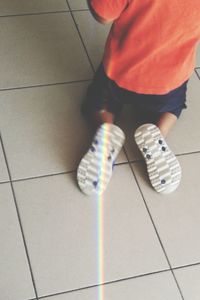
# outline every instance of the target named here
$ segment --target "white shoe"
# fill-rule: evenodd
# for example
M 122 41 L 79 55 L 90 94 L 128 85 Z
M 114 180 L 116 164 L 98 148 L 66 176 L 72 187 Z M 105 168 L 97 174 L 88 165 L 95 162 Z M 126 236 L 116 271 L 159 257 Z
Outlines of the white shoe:
M 77 172 L 77 178 L 79 186 L 83 193 L 90 195 L 94 193 L 102 194 L 106 188 L 109 182 L 112 175 L 112 170 L 114 162 L 121 149 L 123 145 L 125 140 L 125 136 L 122 130 L 118 126 L 107 123 L 103 123 L 97 131 L 93 140 L 91 147 L 82 159 L 79 165 Z
M 153 124 L 144 124 L 138 128 L 135 132 L 135 140 L 145 160 L 150 181 L 155 190 L 160 193 L 167 194 L 173 192 L 178 186 L 180 182 L 181 178 L 181 168 L 179 163 L 176 157 L 170 149 L 166 143 L 158 127 Z

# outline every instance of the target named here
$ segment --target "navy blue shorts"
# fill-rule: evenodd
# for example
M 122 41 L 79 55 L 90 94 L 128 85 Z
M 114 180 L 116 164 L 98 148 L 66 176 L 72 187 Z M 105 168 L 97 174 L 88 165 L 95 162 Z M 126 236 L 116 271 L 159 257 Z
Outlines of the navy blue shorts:
M 163 95 L 143 94 L 139 94 L 122 88 L 117 85 L 113 80 L 109 79 L 105 73 L 102 63 L 98 69 L 95 75 L 92 83 L 89 87 L 87 92 L 87 96 L 82 105 L 82 111 L 84 115 L 86 115 L 105 109 L 115 115 L 119 115 L 125 103 L 126 104 L 133 104 L 134 109 L 141 111 L 147 114 L 152 115 L 157 119 L 161 114 L 165 112 L 169 112 L 174 114 L 178 119 L 180 115 L 183 108 L 186 108 L 186 101 L 187 81 L 179 87 L 173 90 L 168 93 Z

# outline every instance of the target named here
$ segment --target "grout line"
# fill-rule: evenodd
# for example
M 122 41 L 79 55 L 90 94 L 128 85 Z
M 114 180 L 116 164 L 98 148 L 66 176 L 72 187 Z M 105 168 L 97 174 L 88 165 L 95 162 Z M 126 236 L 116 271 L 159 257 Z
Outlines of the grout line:
M 26 86 L 16 87 L 4 88 L 0 88 L 0 92 L 8 91 L 13 90 L 19 90 L 24 89 L 37 88 L 53 86 L 61 85 L 65 85 L 79 83 L 89 82 L 92 80 L 90 79 L 82 79 L 84 80 L 79 80 L 63 82 L 53 83 L 46 84 L 42 84 Z
M 200 262 L 195 262 L 197 263 L 193 263 L 185 265 L 174 267 L 173 266 L 172 270 L 176 270 L 188 268 L 198 266 L 200 267 Z
M 0 15 L 0 18 L 4 18 L 17 17 L 29 16 L 42 15 L 55 14 L 68 13 L 71 11 L 67 10 L 60 10 L 62 11 L 58 11 L 42 12 L 38 12 L 26 13 L 12 14 L 4 15 Z
M 60 292 L 55 294 L 51 294 L 39 297 L 38 299 L 44 299 L 48 297 L 52 297 L 58 295 L 66 294 L 84 290 L 94 288 L 96 287 L 109 285 L 114 284 L 120 282 L 127 281 L 131 280 L 145 277 L 149 276 L 153 276 L 159 274 L 175 271 L 177 270 L 196 266 L 200 266 L 200 262 L 198 262 L 193 264 L 178 266 L 180 267 L 175 267 L 171 269 L 165 269 L 158 271 L 146 273 L 139 275 L 134 276 L 121 279 L 108 282 L 104 283 L 105 284 L 95 285 L 89 286 L 77 289 L 66 291 Z
M 184 300 L 185 298 L 184 297 L 181 289 L 178 281 L 176 277 L 173 269 L 172 268 L 171 272 L 173 276 L 178 289 L 182 299 Z
M 48 174 L 35 176 L 31 177 L 26 177 L 18 179 L 14 179 L 6 181 L 4 181 L 0 182 L 0 186 L 2 184 L 13 182 L 14 183 L 24 181 L 32 180 L 42 178 L 50 177 L 54 176 L 65 175 L 72 174 L 76 172 L 76 169 L 72 170 L 63 172 L 55 173 Z M 115 163 L 114 166 L 128 165 L 133 164 L 141 163 L 145 162 L 141 159 L 142 160 L 132 160 L 134 161 L 128 160 L 124 162 Z M 196 151 L 198 152 L 194 152 L 182 154 L 175 155 L 178 156 L 184 156 L 196 154 L 200 154 L 200 151 Z M 126 154 L 125 148 L 124 151 Z
M 196 74 L 199 80 L 200 80 L 200 73 L 199 75 L 198 70 L 200 70 L 200 68 L 196 68 L 195 71 Z
M 1 180 L 0 185 L 2 184 L 6 184 L 11 182 L 9 181 L 2 181 Z
M 91 60 L 85 44 L 80 32 L 79 28 L 75 20 L 75 18 L 69 4 L 67 0 L 66 1 L 66 2 L 70 11 L 71 16 L 74 22 L 74 24 L 77 30 L 79 37 L 81 41 L 86 54 L 89 62 L 92 69 L 93 73 L 95 73 L 95 69 Z
M 198 151 L 196 151 L 184 153 L 175 154 L 176 157 L 180 157 L 185 156 L 196 154 L 200 154 L 200 150 Z M 144 160 L 142 159 L 136 159 L 134 160 L 129 160 L 129 161 L 131 164 L 144 162 Z
M 72 10 L 69 2 L 67 1 L 69 0 L 66 0 L 66 4 L 67 4 L 69 10 L 71 11 Z
M 44 299 L 48 297 L 51 297 L 59 295 L 72 293 L 89 289 L 94 288 L 100 287 L 101 286 L 105 286 L 117 283 L 131 280 L 141 278 L 148 276 L 151 276 L 163 273 L 169 272 L 172 270 L 168 269 L 163 269 L 165 270 L 161 270 L 153 272 L 146 273 L 134 276 L 121 279 L 115 280 L 98 285 L 94 285 L 81 288 L 65 291 L 54 294 L 47 295 L 39 297 L 38 299 Z
M 71 8 L 71 6 L 68 0 L 66 0 L 67 4 L 68 7 L 70 11 L 89 11 L 89 8 L 79 9 L 75 9 Z
M 83 8 L 85 9 L 70 9 L 70 11 L 75 12 L 89 12 L 91 11 L 87 8 Z
M 200 154 L 200 151 L 192 151 L 194 152 L 190 152 L 179 154 L 174 155 L 178 157 L 185 156 L 196 154 Z
M 51 174 L 42 175 L 30 177 L 18 179 L 16 179 L 10 180 L 14 183 L 24 181 L 32 180 L 37 179 L 50 177 L 62 175 L 66 175 L 76 173 L 77 169 L 74 170 L 63 172 Z M 125 165 L 129 163 L 127 162 L 121 162 L 119 163 L 115 163 L 114 166 L 116 166 Z M 8 182 L 0 182 L 0 184 L 6 183 L 10 183 L 10 181 L 6 181 Z
M 77 11 L 77 12 L 81 11 L 79 12 L 84 11 L 90 11 L 89 8 L 75 9 L 71 8 L 71 6 L 69 2 L 67 1 L 69 0 L 66 0 L 69 10 L 70 11 Z
M 171 271 L 175 281 L 178 289 L 181 296 L 182 300 L 184 300 L 184 298 L 181 290 L 176 278 L 172 269 L 172 267 L 169 259 L 167 255 L 167 253 L 165 249 L 162 241 L 157 228 L 154 221 L 149 208 L 146 201 L 141 188 L 138 181 L 134 171 L 128 157 L 126 150 L 125 149 L 125 154 L 129 163 L 129 165 L 131 169 L 133 175 L 136 182 L 141 195 L 145 206 L 149 216 L 152 224 L 154 228 L 156 234 L 159 242 L 164 254 Z
M 125 153 L 127 157 L 129 164 L 130 167 L 133 175 L 138 187 L 144 203 L 148 213 L 151 221 L 156 233 L 158 239 L 165 255 L 165 256 L 171 271 L 171 264 L 169 260 L 164 247 L 160 237 L 157 229 L 152 216 L 149 208 L 146 201 L 140 186 L 136 176 L 134 172 L 131 164 L 129 160 L 128 156 L 126 152 L 126 151 L 125 149 Z
M 77 170 L 73 170 L 71 171 L 63 172 L 51 174 L 42 175 L 33 177 L 29 177 L 25 178 L 17 179 L 12 180 L 13 184 L 14 183 L 25 181 L 37 179 L 39 179 L 51 177 L 62 175 L 66 175 L 75 173 L 76 171 Z
M 7 168 L 10 181 L 11 188 L 14 201 L 14 203 L 16 210 L 18 220 L 20 228 L 23 241 L 24 246 L 27 259 L 29 267 L 29 269 L 31 277 L 34 290 L 36 298 L 38 299 L 38 296 L 35 281 L 33 273 L 30 259 L 28 251 L 28 248 L 26 243 L 25 236 L 21 220 L 18 206 L 14 189 L 13 184 L 11 180 L 11 175 L 7 158 L 4 146 L 3 141 L 1 134 L 0 135 L 0 140 L 2 147 L 5 160 Z

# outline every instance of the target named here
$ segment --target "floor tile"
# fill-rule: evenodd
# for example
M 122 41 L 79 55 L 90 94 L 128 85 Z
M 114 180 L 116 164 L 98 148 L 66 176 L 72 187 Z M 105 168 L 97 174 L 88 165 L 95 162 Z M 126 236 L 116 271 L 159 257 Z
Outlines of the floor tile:
M 4 182 L 9 180 L 9 177 L 7 169 L 5 160 L 1 144 L 0 145 L 0 182 Z
M 199 180 L 200 158 L 200 153 L 196 154 L 188 155 L 178 157 L 179 160 L 182 167 L 182 180 L 180 186 L 174 193 L 167 195 L 161 195 L 155 192 L 151 187 L 148 179 L 147 178 L 145 167 L 143 163 L 136 163 L 132 165 L 145 199 L 147 203 L 161 239 L 170 261 L 173 267 L 181 266 L 198 262 L 200 262 L 200 239 L 199 235 L 200 219 L 200 204 L 199 200 L 200 190 Z
M 42 296 L 93 285 L 103 281 L 98 279 L 99 262 L 98 251 L 98 207 L 98 200 L 97 196 L 89 197 L 82 194 L 77 187 L 74 174 L 68 174 L 25 181 L 15 183 L 14 187 L 29 249 L 38 292 Z M 103 201 L 103 208 L 104 214 L 102 218 L 104 226 L 104 272 L 103 282 L 106 282 L 164 269 L 168 269 L 168 265 L 144 205 L 128 164 L 116 167 L 110 184 L 106 193 L 99 201 Z
M 200 46 L 199 44 L 197 51 L 196 65 L 198 67 L 200 67 Z
M 1 29 L 0 33 L 1 47 L 0 49 L 1 69 L 5 71 L 0 73 L 0 89 L 4 88 L 38 85 L 87 79 L 91 78 L 93 74 L 89 63 L 76 29 L 70 13 L 56 13 L 54 14 L 34 15 L 3 18 L 0 19 L 0 25 Z
M 35 13 L 48 12 L 59 11 L 68 10 L 67 3 L 66 5 L 66 0 L 41 0 L 43 1 L 37 0 L 28 1 L 24 0 L 1 0 L 0 5 L 0 14 L 1 16 L 12 15 L 20 14 Z
M 12 195 L 11 189 L 9 184 L 1 184 L 0 187 L 0 234 L 1 238 L 0 257 L 0 299 L 19 300 L 24 300 L 29 299 L 35 297 L 30 274 L 23 243 L 20 229 L 19 225 Z
M 83 11 L 81 12 L 74 12 L 75 19 L 80 31 L 90 57 L 95 68 L 96 69 L 100 63 L 101 62 L 104 50 L 104 47 L 108 33 L 109 33 L 110 27 L 112 25 L 103 25 L 97 22 L 93 17 L 89 11 Z
M 68 0 L 68 2 L 70 6 L 70 8 L 74 10 L 79 9 L 88 9 L 87 2 L 87 0 Z
M 63 172 L 75 170 L 90 145 L 92 137 L 92 132 L 89 128 L 80 111 L 81 103 L 86 93 L 88 82 L 82 83 L 60 85 L 19 90 L 5 91 L 0 92 L 0 126 L 5 149 L 8 160 L 11 173 L 12 179 L 19 179 Z M 116 163 L 128 161 L 122 151 Z
M 195 266 L 184 268 L 179 269 L 174 271 L 175 275 L 177 279 L 183 294 L 185 300 L 199 300 L 200 290 L 200 266 L 198 265 L 199 266 Z
M 177 123 L 170 133 L 166 140 L 171 149 L 177 154 L 191 153 L 192 152 L 200 151 L 200 134 L 198 129 L 200 129 L 200 121 L 199 116 L 200 104 L 199 97 L 200 85 L 200 81 L 195 72 L 191 78 L 188 85 L 187 102 L 188 107 L 187 110 L 183 111 L 181 116 Z M 136 145 L 134 141 L 134 133 L 135 129 L 139 126 L 139 122 L 135 121 L 136 117 L 133 112 L 133 108 L 129 106 L 130 107 L 126 108 L 121 119 L 121 126 L 126 133 L 127 139 L 125 146 L 128 156 L 131 161 L 142 159 L 142 157 L 138 150 Z
M 106 284 L 102 290 L 104 296 L 101 299 L 108 300 L 136 299 L 139 300 L 158 300 L 162 299 L 169 300 L 182 300 L 172 275 L 168 272 L 165 273 L 153 275 L 115 283 L 107 285 Z M 90 289 L 78 291 L 73 293 L 65 294 L 53 297 L 46 298 L 46 300 L 89 300 L 100 299 L 99 296 L 100 290 L 97 288 L 90 288 Z

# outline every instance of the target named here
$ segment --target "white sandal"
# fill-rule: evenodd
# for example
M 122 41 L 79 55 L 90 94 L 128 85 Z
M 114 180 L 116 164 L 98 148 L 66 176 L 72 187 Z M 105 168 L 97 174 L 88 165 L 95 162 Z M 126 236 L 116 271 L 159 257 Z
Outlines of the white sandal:
M 123 145 L 125 140 L 125 136 L 122 130 L 118 126 L 107 123 L 103 123 L 97 131 L 93 140 L 91 147 L 82 159 L 79 165 L 77 172 L 77 178 L 79 186 L 83 193 L 90 195 L 94 193 L 101 194 L 106 188 L 109 182 L 112 175 L 112 170 L 114 162 L 121 149 Z
M 158 127 L 153 124 L 144 124 L 138 128 L 135 132 L 135 140 L 145 160 L 150 181 L 155 190 L 160 193 L 167 194 L 173 192 L 178 186 L 180 182 L 181 178 L 181 168 L 179 163 L 176 157 L 173 153 L 169 148 L 164 139 Z

